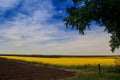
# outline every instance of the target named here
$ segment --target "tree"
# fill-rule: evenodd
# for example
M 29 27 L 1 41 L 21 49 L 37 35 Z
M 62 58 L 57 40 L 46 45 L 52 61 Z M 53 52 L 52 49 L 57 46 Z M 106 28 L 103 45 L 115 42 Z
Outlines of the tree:
M 94 21 L 99 25 L 101 26 L 105 26 L 105 31 L 111 34 L 111 40 L 109 41 L 112 53 L 113 52 L 114 52 L 116 48 L 118 49 L 120 45 L 120 16 L 119 18 L 120 12 L 120 0 L 73 0 L 71 1 L 75 4 L 73 6 L 66 8 L 66 13 L 68 13 L 68 16 L 64 18 L 64 19 L 66 26 L 67 27 L 71 27 L 76 28 L 79 32 L 79 33 L 83 35 L 86 28 L 89 28 L 90 29 L 91 22 Z M 61 1 L 65 1 L 67 0 L 63 0 Z

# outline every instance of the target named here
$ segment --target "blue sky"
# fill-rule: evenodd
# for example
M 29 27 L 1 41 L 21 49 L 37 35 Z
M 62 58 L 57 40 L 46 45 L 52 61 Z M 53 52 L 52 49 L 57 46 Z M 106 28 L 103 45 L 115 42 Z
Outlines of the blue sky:
M 67 15 L 65 12 L 65 8 L 68 7 L 73 4 L 70 0 L 67 1 L 67 3 L 63 3 L 58 0 L 10 0 L 0 0 L 0 53 L 5 54 L 30 54 L 59 55 L 103 55 L 120 54 L 118 50 L 114 53 L 115 54 L 111 53 L 109 45 L 110 35 L 105 32 L 102 31 L 104 31 L 104 27 L 100 27 L 96 25 L 92 25 L 92 29 L 90 31 L 86 30 L 84 36 L 79 35 L 79 34 L 76 30 L 66 29 L 63 21 L 61 20 Z

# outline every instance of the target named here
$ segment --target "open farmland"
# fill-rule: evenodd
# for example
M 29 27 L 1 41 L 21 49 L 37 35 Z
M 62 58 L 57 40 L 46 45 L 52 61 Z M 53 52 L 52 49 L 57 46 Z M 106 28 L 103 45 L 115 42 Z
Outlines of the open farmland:
M 73 76 L 74 74 L 74 72 L 62 70 L 57 69 L 53 68 L 44 67 L 40 66 L 38 66 L 31 64 L 20 62 L 12 60 L 4 59 L 5 58 L 0 58 L 0 80 L 59 80 L 66 77 Z
M 74 66 L 89 65 L 94 65 L 101 64 L 103 66 L 111 66 L 115 65 L 115 58 L 113 57 L 64 57 L 54 58 L 50 57 L 52 58 L 42 57 L 29 57 L 15 56 L 0 56 L 1 57 L 10 59 L 23 60 L 21 61 L 33 62 L 42 63 L 49 64 L 58 65 L 69 66 L 73 66 L 74 64 Z
M 16 73 L 15 71 L 18 71 L 17 75 L 18 73 L 19 75 L 19 71 L 21 74 L 25 74 L 22 79 L 19 79 L 20 78 L 18 77 L 22 75 L 14 76 L 18 80 L 22 80 L 26 79 L 31 80 L 36 80 L 37 77 L 38 79 L 39 80 L 73 80 L 120 80 L 120 74 L 119 76 L 120 68 L 120 56 L 115 57 L 111 56 L 99 57 L 95 56 L 81 57 L 76 57 L 56 56 L 58 57 L 54 56 L 0 56 L 0 57 L 4 59 L 4 60 L 3 61 L 2 59 L 3 63 L 0 64 L 1 65 L 0 67 L 1 71 L 4 70 L 2 71 L 4 72 L 0 72 L 0 74 L 2 77 L 0 80 L 5 80 L 10 80 L 8 79 L 11 75 L 11 73 L 8 73 L 12 71 L 13 72 L 12 74 Z M 13 62 L 21 63 L 28 66 L 26 68 L 21 65 L 14 65 L 14 63 Z M 5 60 L 10 61 L 12 65 L 12 68 L 7 66 L 11 66 L 11 65 L 8 64 L 8 62 L 4 62 L 4 61 Z M 101 66 L 101 74 L 99 73 L 98 64 L 102 65 Z M 3 66 L 1 69 L 2 64 L 6 64 L 7 67 L 4 68 Z M 6 77 L 2 75 L 8 74 L 6 75 L 8 75 L 7 79 L 6 78 Z M 36 66 L 40 68 L 41 69 L 36 69 L 35 65 Z M 24 68 L 24 70 L 21 70 L 17 68 Z M 33 73 L 28 75 L 29 71 L 31 73 Z M 32 76 L 32 75 L 36 76 L 36 78 Z M 31 65 L 35 67 L 30 67 Z M 26 77 L 29 76 L 30 76 L 30 78 Z M 41 78 L 39 77 L 37 76 L 41 76 Z M 118 65 L 117 67 L 115 66 Z M 3 78 L 5 79 L 2 79 Z

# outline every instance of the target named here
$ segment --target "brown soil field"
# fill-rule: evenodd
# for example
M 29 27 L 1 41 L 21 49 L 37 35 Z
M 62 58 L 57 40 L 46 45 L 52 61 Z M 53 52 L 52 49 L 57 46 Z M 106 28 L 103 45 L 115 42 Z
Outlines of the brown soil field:
M 41 66 L 33 65 L 35 64 L 30 64 L 26 63 L 13 60 L 3 59 L 5 58 L 0 58 L 0 80 L 61 80 L 61 79 L 75 75 L 75 73 L 70 71 L 60 70 L 59 69 L 51 68 Z

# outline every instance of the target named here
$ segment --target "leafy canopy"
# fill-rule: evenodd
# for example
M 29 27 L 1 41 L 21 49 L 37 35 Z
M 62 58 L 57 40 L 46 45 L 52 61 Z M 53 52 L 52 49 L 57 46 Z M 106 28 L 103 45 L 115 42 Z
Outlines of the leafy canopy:
M 105 31 L 111 34 L 111 40 L 109 41 L 110 43 L 111 51 L 114 52 L 116 48 L 119 48 L 120 44 L 120 16 L 119 18 L 120 12 L 120 0 L 73 0 L 71 1 L 75 4 L 73 6 L 66 8 L 66 13 L 70 14 L 66 17 L 64 19 L 66 26 L 67 27 L 71 27 L 76 28 L 79 32 L 79 33 L 83 35 L 86 28 L 89 28 L 90 30 L 90 23 L 93 21 L 95 21 L 98 25 L 103 26 L 105 26 Z M 65 1 L 67 0 L 63 0 L 61 1 Z

